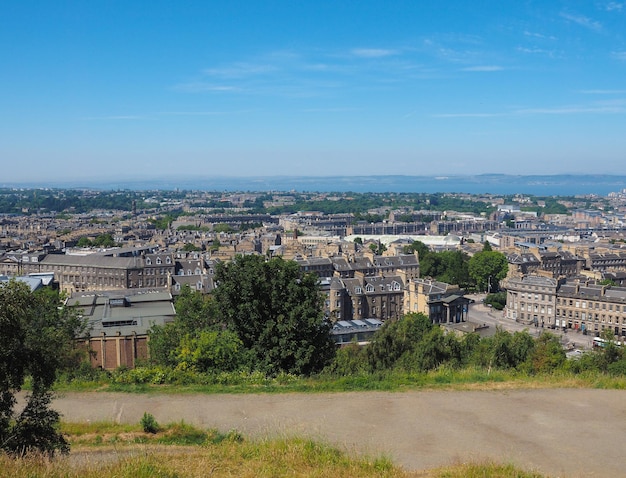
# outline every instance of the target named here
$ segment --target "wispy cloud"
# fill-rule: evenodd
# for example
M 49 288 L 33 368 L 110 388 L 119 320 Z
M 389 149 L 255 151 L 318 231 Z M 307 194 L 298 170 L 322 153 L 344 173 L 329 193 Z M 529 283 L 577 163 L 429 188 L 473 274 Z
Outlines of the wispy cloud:
M 363 58 L 379 58 L 393 56 L 399 53 L 397 50 L 390 49 L 370 48 L 358 48 L 351 50 L 352 55 Z
M 301 110 L 302 112 L 309 113 L 340 113 L 360 111 L 360 108 L 348 107 L 331 107 L 329 108 L 310 108 Z
M 507 113 L 474 113 L 471 112 L 467 113 L 447 113 L 435 114 L 431 116 L 438 118 L 487 118 L 494 117 L 507 116 Z
M 535 108 L 521 109 L 514 112 L 521 115 L 525 114 L 556 115 L 588 114 L 599 114 L 622 113 L 626 111 L 622 106 L 589 106 L 585 107 L 579 106 L 574 106 L 570 107 L 540 108 Z
M 622 11 L 625 5 L 625 3 L 623 3 L 611 1 L 612 2 L 607 3 L 605 6 L 606 11 Z
M 114 121 L 133 121 L 158 120 L 164 117 L 173 117 L 216 116 L 231 115 L 236 114 L 247 113 L 253 110 L 235 110 L 233 111 L 161 111 L 137 115 L 111 115 L 86 117 L 82 119 L 87 120 Z
M 463 68 L 462 67 L 462 71 L 475 72 L 491 72 L 500 71 L 504 70 L 504 68 L 500 66 L 494 65 L 485 65 L 481 66 L 475 66 Z
M 626 113 L 626 101 L 619 100 L 612 102 L 600 102 L 584 106 L 568 106 L 535 108 L 522 108 L 499 113 L 478 112 L 446 113 L 434 114 L 433 117 L 438 118 L 481 118 L 504 117 L 509 117 L 533 115 L 569 115 L 592 114 L 617 114 Z
M 617 59 L 621 61 L 626 61 L 626 51 L 615 51 L 617 52 L 612 52 L 612 56 Z
M 240 88 L 235 86 L 229 85 L 223 85 L 215 84 L 207 82 L 198 81 L 196 82 L 184 83 L 173 86 L 175 90 L 189 92 L 193 93 L 208 92 L 231 92 L 240 91 Z
M 277 66 L 273 64 L 253 63 L 238 62 L 228 66 L 219 68 L 211 68 L 205 69 L 203 73 L 208 76 L 229 79 L 237 79 L 251 76 L 268 74 L 277 71 Z
M 530 55 L 535 55 L 544 56 L 550 58 L 555 58 L 563 56 L 563 52 L 551 49 L 549 49 L 522 47 L 521 46 L 516 48 L 517 51 L 523 54 Z
M 154 119 L 154 116 L 144 115 L 110 115 L 106 116 L 95 116 L 82 118 L 85 120 L 95 120 L 116 121 L 128 121 L 147 120 Z
M 601 23 L 583 15 L 579 15 L 566 12 L 561 12 L 560 16 L 566 20 L 573 23 L 578 24 L 578 25 L 591 30 L 598 31 L 602 30 L 602 25 Z
M 523 34 L 528 37 L 540 39 L 555 40 L 556 40 L 556 37 L 551 35 L 545 35 L 540 33 L 528 31 L 524 31 Z
M 155 113 L 156 115 L 161 116 L 221 116 L 229 114 L 234 114 L 248 112 L 251 110 L 247 110 L 245 111 L 184 111 L 166 111 Z
M 589 90 L 580 90 L 579 93 L 591 95 L 609 95 L 622 94 L 626 94 L 626 90 L 622 90 L 598 89 L 593 89 Z

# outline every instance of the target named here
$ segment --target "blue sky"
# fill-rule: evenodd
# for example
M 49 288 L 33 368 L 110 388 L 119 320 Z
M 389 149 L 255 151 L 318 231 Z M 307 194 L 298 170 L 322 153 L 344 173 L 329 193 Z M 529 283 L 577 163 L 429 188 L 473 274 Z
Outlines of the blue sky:
M 620 1 L 354 1 L 157 1 L 57 1 L 3 0 L 0 6 L 0 182 L 135 177 L 392 174 L 423 175 L 499 173 L 552 174 L 561 172 L 626 174 L 626 0 Z

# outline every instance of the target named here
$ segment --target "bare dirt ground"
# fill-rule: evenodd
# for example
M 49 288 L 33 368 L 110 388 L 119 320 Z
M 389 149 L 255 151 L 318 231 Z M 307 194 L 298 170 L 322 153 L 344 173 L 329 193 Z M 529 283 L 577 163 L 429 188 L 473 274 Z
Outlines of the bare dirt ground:
M 412 470 L 422 470 L 448 464 L 489 459 L 502 463 L 510 463 L 554 477 L 626 477 L 626 391 L 573 389 L 546 389 L 541 390 L 368 392 L 315 394 L 172 395 L 140 395 L 116 393 L 67 393 L 56 399 L 54 405 L 66 421 L 113 421 L 138 424 L 144 412 L 152 413 L 159 423 L 183 421 L 205 428 L 216 428 L 224 432 L 234 428 L 250 438 L 292 435 L 305 436 L 331 443 L 350 452 L 389 456 L 396 464 Z

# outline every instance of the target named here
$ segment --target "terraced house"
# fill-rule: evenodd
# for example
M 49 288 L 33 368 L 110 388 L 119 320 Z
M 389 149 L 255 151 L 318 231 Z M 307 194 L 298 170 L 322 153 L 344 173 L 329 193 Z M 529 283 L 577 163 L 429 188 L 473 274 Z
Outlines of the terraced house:
M 524 276 L 524 277 L 507 279 L 504 283 L 507 293 L 507 301 L 506 316 L 517 321 L 543 327 L 567 329 L 598 336 L 606 329 L 622 340 L 626 339 L 626 288 L 621 287 L 601 285 L 589 279 L 556 279 L 539 276 Z

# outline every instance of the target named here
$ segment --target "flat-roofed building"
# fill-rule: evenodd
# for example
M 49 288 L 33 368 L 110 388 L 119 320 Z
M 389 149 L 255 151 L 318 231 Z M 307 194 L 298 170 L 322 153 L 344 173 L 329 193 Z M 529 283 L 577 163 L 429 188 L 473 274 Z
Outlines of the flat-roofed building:
M 107 291 L 74 293 L 67 299 L 66 304 L 77 308 L 83 317 L 87 319 L 87 335 L 80 341 L 91 351 L 90 355 L 92 366 L 110 370 L 123 366 L 134 367 L 137 359 L 148 359 L 148 330 L 155 325 L 161 325 L 174 320 L 176 315 L 171 294 L 167 292 L 157 292 L 150 290 L 134 290 L 132 291 Z

